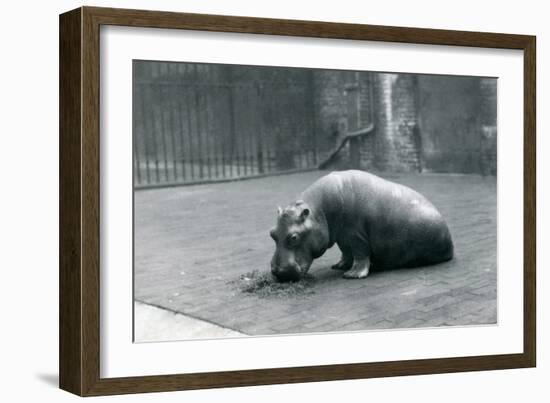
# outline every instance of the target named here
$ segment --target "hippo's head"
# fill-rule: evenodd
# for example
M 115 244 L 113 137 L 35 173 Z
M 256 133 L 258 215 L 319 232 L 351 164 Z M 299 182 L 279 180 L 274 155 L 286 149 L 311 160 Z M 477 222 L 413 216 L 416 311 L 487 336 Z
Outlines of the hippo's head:
M 307 203 L 300 200 L 284 209 L 278 208 L 277 225 L 269 232 L 276 244 L 276 249 L 271 261 L 271 273 L 281 282 L 298 280 L 307 273 L 314 259 L 320 256 L 325 252 L 328 242 L 328 233 L 324 219 L 321 223 L 315 217 Z

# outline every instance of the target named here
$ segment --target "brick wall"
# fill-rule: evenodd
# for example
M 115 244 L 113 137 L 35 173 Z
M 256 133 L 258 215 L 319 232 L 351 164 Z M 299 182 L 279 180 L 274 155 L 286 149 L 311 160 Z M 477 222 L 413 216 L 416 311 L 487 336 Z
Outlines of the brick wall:
M 360 75 L 359 80 L 360 102 L 360 127 L 366 127 L 374 122 L 374 81 L 376 73 L 369 72 L 369 73 Z M 361 155 L 361 168 L 366 169 L 373 169 L 374 165 L 375 147 L 375 140 L 374 133 L 361 137 L 361 147 L 360 151 Z
M 423 170 L 434 172 L 471 173 L 492 174 L 496 173 L 496 101 L 496 79 L 460 76 L 421 75 L 419 79 L 419 125 L 422 142 Z
M 485 174 L 496 174 L 497 104 L 496 79 L 490 78 L 405 74 L 336 72 L 317 71 L 316 102 L 321 135 L 325 140 L 325 144 L 336 143 L 343 130 L 350 126 L 349 118 L 354 120 L 351 124 L 352 128 L 356 128 L 356 118 L 360 127 L 366 127 L 372 120 L 377 128 L 373 134 L 363 137 L 360 144 L 360 168 L 383 171 L 480 173 Z M 345 87 L 354 82 L 358 88 L 359 117 L 349 111 L 355 110 L 346 97 Z M 348 146 L 341 153 L 333 168 L 337 169 L 353 167 Z
M 374 84 L 374 99 L 375 105 L 374 112 L 376 128 L 374 138 L 374 167 L 379 170 L 390 171 L 420 171 L 420 143 L 418 138 L 417 85 L 415 75 L 379 73 L 375 75 Z
M 479 83 L 481 99 L 480 105 L 481 135 L 481 170 L 484 175 L 495 175 L 497 171 L 497 80 L 490 78 L 482 78 Z
M 315 124 L 319 153 L 319 159 L 323 160 L 338 141 L 341 135 L 347 131 L 347 110 L 345 88 L 346 84 L 350 81 L 351 76 L 349 72 L 343 71 L 313 70 L 313 91 L 315 114 Z M 340 154 L 337 164 L 341 163 L 346 164 L 348 159 L 347 150 L 343 150 Z
M 372 120 L 372 79 L 373 73 L 366 72 L 313 70 L 313 78 L 315 117 L 319 154 L 319 159 L 323 160 L 349 129 L 353 130 L 358 128 L 367 126 Z M 374 137 L 363 137 L 359 142 L 360 166 L 354 168 L 368 169 L 373 166 L 374 154 Z M 348 144 L 339 154 L 333 166 L 334 169 L 342 169 L 353 168 L 350 159 L 350 149 Z M 357 110 L 350 110 L 350 97 L 357 97 L 358 102 Z M 352 92 L 358 90 L 358 95 Z M 350 89 L 350 85 L 356 89 Z

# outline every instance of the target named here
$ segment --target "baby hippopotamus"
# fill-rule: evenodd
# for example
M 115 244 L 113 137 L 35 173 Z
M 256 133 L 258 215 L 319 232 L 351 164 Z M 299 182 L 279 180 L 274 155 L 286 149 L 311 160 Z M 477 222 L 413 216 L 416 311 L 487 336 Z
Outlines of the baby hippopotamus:
M 269 232 L 277 246 L 271 262 L 271 272 L 280 281 L 296 281 L 306 274 L 314 259 L 318 258 L 336 243 L 342 252 L 341 260 L 331 267 L 344 272 L 343 278 L 358 279 L 367 277 L 370 268 L 389 268 L 412 267 L 439 263 L 453 259 L 453 242 L 448 228 L 441 214 L 424 196 L 405 186 L 394 183 L 364 171 L 351 170 L 339 172 L 333 172 L 319 179 L 304 191 L 298 200 L 283 209 L 279 206 L 276 226 Z

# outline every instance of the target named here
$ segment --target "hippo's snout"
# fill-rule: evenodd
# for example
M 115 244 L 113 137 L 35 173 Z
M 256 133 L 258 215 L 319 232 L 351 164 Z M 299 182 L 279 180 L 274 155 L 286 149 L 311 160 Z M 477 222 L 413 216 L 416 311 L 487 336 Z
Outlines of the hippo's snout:
M 295 265 L 283 267 L 277 266 L 272 264 L 271 268 L 271 272 L 274 277 L 280 282 L 298 281 L 301 277 L 301 273 L 300 268 Z

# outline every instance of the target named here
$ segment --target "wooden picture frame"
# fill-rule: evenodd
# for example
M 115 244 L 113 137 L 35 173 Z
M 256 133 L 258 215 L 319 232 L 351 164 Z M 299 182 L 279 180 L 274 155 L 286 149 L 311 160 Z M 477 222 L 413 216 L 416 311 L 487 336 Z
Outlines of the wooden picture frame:
M 60 15 L 60 306 L 60 388 L 82 396 L 102 395 L 319 381 L 533 367 L 536 362 L 536 293 L 535 283 L 536 251 L 536 153 L 535 149 L 536 77 L 536 42 L 534 36 L 320 22 L 287 20 L 87 7 L 82 7 Z M 244 33 L 458 46 L 523 50 L 524 54 L 524 178 L 524 225 L 523 353 L 511 354 L 332 365 L 115 378 L 100 378 L 100 371 L 99 257 L 100 233 L 99 111 L 100 31 L 101 25 L 112 25 L 210 31 L 228 33 Z

